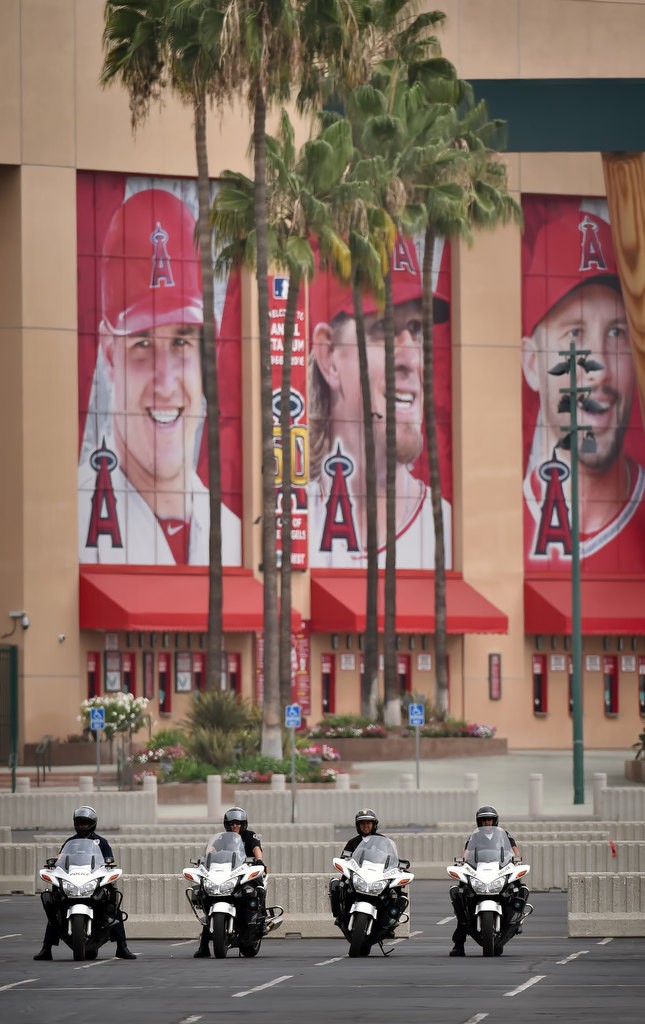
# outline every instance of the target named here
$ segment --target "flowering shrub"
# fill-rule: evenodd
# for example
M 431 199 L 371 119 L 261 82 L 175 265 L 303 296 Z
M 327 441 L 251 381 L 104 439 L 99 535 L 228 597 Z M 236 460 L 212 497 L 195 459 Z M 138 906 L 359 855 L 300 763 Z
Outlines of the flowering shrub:
M 128 761 L 132 764 L 140 765 L 151 764 L 160 764 L 163 762 L 171 762 L 177 759 L 185 757 L 185 753 L 182 747 L 178 745 L 171 747 L 153 747 L 143 751 L 138 751 L 132 754 Z
M 312 744 L 304 748 L 299 748 L 298 751 L 302 755 L 310 757 L 319 757 L 325 761 L 340 760 L 341 756 L 337 750 L 328 744 Z
M 472 724 L 468 726 L 468 735 L 479 738 L 491 738 L 495 735 L 496 727 L 484 724 Z
M 327 725 L 323 723 L 317 725 L 308 732 L 308 738 L 322 738 L 326 739 L 345 738 L 382 738 L 388 735 L 387 730 L 382 726 L 375 723 L 371 723 L 363 726 L 353 725 Z
M 81 703 L 79 719 L 87 729 L 90 725 L 90 712 L 92 708 L 103 707 L 105 711 L 105 734 L 107 739 L 111 741 L 115 734 L 128 732 L 137 733 L 144 725 L 148 699 L 143 697 L 135 697 L 127 692 L 118 694 L 93 697 L 85 700 Z

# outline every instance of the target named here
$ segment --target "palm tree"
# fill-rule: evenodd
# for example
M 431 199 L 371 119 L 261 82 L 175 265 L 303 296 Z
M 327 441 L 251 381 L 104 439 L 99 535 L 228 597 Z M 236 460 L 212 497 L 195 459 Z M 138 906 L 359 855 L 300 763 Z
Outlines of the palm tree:
M 208 456 L 210 507 L 208 625 L 207 638 L 207 686 L 212 690 L 220 686 L 223 645 L 222 611 L 223 607 L 221 520 L 221 485 L 219 391 L 215 343 L 215 317 L 212 248 L 212 238 L 209 221 L 210 205 L 210 186 L 207 152 L 206 116 L 209 98 L 217 92 L 218 71 L 220 64 L 219 34 L 222 21 L 219 5 L 202 0 L 187 3 L 180 0 L 105 0 L 103 41 L 104 60 L 99 81 L 105 86 L 118 82 L 129 94 L 133 130 L 145 121 L 152 103 L 161 99 L 166 82 L 171 91 L 193 109 L 195 148 L 197 166 L 198 228 L 204 315 L 201 351 L 203 384 L 207 410 Z

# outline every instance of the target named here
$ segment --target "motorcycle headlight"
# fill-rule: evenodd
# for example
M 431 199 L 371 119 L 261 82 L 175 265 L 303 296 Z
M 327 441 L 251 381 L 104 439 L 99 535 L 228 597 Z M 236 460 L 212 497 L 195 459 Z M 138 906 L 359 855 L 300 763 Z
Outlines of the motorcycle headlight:
M 63 880 L 62 887 L 65 894 L 71 897 L 87 897 L 93 894 L 96 888 L 97 883 L 96 880 L 89 881 L 80 885 L 77 885 L 68 881 Z
M 218 895 L 229 895 L 233 893 L 237 883 L 237 879 L 230 879 L 222 883 L 215 883 L 207 879 L 204 882 L 204 889 L 207 894 L 215 896 Z
M 491 893 L 500 893 L 504 887 L 506 880 L 505 876 L 499 876 L 488 884 L 488 891 Z
M 355 876 L 353 879 L 353 884 L 355 891 L 367 894 L 379 894 L 387 887 L 387 882 L 383 881 L 367 882 L 359 876 Z
M 471 886 L 475 893 L 479 894 L 483 894 L 488 892 L 488 887 L 486 883 L 475 877 L 471 877 L 469 881 Z

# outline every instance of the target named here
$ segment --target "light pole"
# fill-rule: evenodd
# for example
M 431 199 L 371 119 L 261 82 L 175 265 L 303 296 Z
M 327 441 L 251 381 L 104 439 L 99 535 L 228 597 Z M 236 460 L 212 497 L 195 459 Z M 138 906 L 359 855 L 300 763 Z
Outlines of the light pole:
M 590 397 L 592 387 L 577 387 L 577 366 L 581 367 L 585 373 L 602 370 L 604 365 L 590 358 L 590 352 L 578 349 L 573 341 L 567 350 L 558 352 L 565 359 L 548 370 L 549 374 L 559 376 L 569 373 L 569 388 L 560 388 L 561 397 L 557 411 L 570 413 L 570 424 L 560 428 L 565 434 L 556 446 L 570 451 L 571 465 L 572 611 L 572 644 L 573 666 L 572 691 L 574 804 L 584 804 L 583 692 L 582 687 L 582 652 L 579 517 L 578 468 L 578 432 L 585 432 L 580 451 L 591 454 L 596 451 L 595 439 L 590 429 L 578 425 L 578 406 L 589 412 L 602 412 L 602 406 Z

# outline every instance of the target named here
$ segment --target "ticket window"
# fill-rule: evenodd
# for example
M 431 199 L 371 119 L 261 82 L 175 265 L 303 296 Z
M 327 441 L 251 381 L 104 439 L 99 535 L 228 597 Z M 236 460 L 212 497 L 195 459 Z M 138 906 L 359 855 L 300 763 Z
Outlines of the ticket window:
M 321 654 L 321 678 L 322 700 L 322 710 L 323 714 L 331 714 L 335 713 L 335 654 Z
M 104 683 L 106 693 L 112 693 L 121 692 L 123 684 L 122 669 L 122 656 L 120 651 L 106 651 L 104 657 L 105 666 Z
M 170 714 L 172 710 L 171 662 L 170 654 L 165 652 L 160 652 L 158 656 L 158 682 L 159 710 L 161 714 Z
M 604 701 L 604 710 L 606 716 L 614 716 L 618 714 L 619 709 L 618 686 L 618 656 L 603 656 L 603 679 Z
M 88 699 L 99 696 L 101 691 L 101 674 L 100 670 L 101 660 L 99 652 L 88 652 L 87 659 L 87 695 Z
M 535 715 L 545 715 L 548 711 L 548 683 L 546 655 L 533 654 L 532 659 L 533 701 L 533 710 Z
M 241 693 L 241 655 L 236 652 L 227 654 L 227 670 L 228 690 L 233 693 L 239 696 Z
M 136 697 L 136 674 L 135 669 L 136 661 L 134 653 L 125 651 L 122 655 L 122 681 L 123 691 Z
M 403 697 L 411 692 L 412 688 L 411 671 L 411 659 L 410 655 L 405 655 L 397 654 L 397 674 L 400 696 Z
M 641 717 L 645 719 L 645 657 L 640 656 L 638 660 L 638 674 L 639 696 L 639 712 Z

